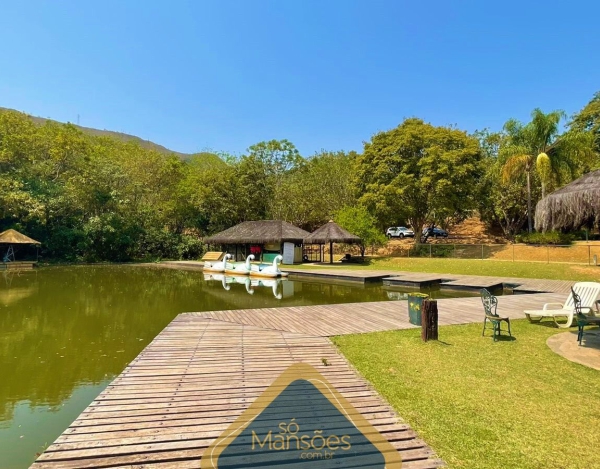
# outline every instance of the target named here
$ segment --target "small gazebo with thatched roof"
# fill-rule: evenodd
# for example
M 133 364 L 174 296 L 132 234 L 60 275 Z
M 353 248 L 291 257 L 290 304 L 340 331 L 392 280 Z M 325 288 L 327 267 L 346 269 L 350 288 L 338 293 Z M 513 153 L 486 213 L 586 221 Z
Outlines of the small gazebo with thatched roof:
M 40 245 L 41 243 L 13 229 L 9 229 L 0 233 L 0 245 L 8 245 L 8 251 L 2 255 L 2 262 L 10 262 L 15 261 L 15 252 L 14 245 Z
M 304 244 L 317 244 L 322 246 L 329 243 L 330 263 L 333 263 L 333 243 L 347 243 L 345 244 L 361 243 L 361 238 L 347 231 L 332 220 L 329 221 L 329 222 L 319 228 L 308 236 L 304 238 Z
M 577 229 L 583 226 L 593 227 L 600 225 L 600 169 L 586 174 L 573 182 L 550 194 L 537 203 L 535 217 L 535 226 L 537 231 L 560 230 Z

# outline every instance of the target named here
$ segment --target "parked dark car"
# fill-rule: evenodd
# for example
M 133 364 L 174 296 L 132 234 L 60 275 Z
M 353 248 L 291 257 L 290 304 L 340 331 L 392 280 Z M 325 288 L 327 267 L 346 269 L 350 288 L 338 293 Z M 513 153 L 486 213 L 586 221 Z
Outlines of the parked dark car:
M 448 233 L 447 231 L 442 229 L 438 227 L 427 227 L 422 232 L 423 236 L 426 236 L 436 238 L 440 237 L 447 238 L 449 234 Z

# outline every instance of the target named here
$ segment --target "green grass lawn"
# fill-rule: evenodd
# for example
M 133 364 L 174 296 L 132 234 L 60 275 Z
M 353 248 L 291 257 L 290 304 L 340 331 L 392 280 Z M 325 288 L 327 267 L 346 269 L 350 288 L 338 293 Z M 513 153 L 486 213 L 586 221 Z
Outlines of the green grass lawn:
M 572 280 L 577 281 L 600 281 L 600 267 L 582 265 L 560 264 L 549 264 L 533 262 L 516 262 L 489 260 L 450 259 L 436 258 L 374 258 L 366 265 L 356 264 L 334 264 L 337 268 L 352 269 L 397 270 L 404 271 L 493 276 L 550 279 Z M 306 265 L 299 268 L 318 268 Z
M 600 467 L 600 372 L 568 361 L 550 350 L 546 345 L 547 337 L 562 332 L 555 328 L 529 324 L 525 319 L 513 322 L 513 334 L 517 340 L 493 342 L 490 337 L 481 337 L 481 324 L 440 327 L 440 342 L 422 343 L 418 329 L 335 337 L 333 341 L 356 368 L 441 457 L 453 468 L 486 469 L 490 468 L 539 469 Z

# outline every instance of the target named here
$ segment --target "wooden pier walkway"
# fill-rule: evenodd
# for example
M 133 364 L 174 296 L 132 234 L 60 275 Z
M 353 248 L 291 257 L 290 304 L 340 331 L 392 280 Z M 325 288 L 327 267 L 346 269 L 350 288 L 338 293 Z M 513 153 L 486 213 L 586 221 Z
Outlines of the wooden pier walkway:
M 191 313 L 198 316 L 227 322 L 250 325 L 268 329 L 279 330 L 326 337 L 330 336 L 412 328 L 416 327 L 408 322 L 407 301 L 388 301 L 386 302 L 371 302 L 328 305 L 237 310 Z M 439 317 L 439 325 L 465 324 L 484 321 L 480 297 L 470 298 L 438 299 Z M 499 297 L 498 313 L 514 319 L 525 318 L 523 309 L 540 309 L 544 303 L 565 301 L 566 295 L 559 293 L 546 293 L 542 294 L 512 295 Z
M 204 451 L 288 366 L 298 362 L 308 363 L 320 371 L 353 406 L 398 450 L 407 469 L 423 469 L 439 467 L 444 464 L 416 434 L 349 365 L 330 342 L 324 337 L 216 320 L 192 314 L 181 314 L 115 379 L 77 419 L 32 465 L 33 469 L 118 468 L 179 469 L 198 468 Z
M 312 268 L 302 268 L 283 266 L 282 269 L 290 274 L 290 279 L 295 280 L 311 279 L 329 282 L 347 282 L 357 284 L 381 282 L 387 285 L 409 286 L 413 287 L 426 286 L 438 283 L 445 289 L 454 289 L 458 290 L 471 289 L 475 290 L 482 287 L 491 287 L 499 285 L 504 285 L 514 287 L 514 291 L 528 293 L 569 293 L 571 286 L 576 282 L 561 280 L 531 279 L 508 277 L 486 276 L 475 276 L 456 274 L 423 273 L 392 270 L 383 270 L 352 268 L 334 265 L 335 266 L 316 266 Z M 186 270 L 201 270 L 204 263 L 196 261 L 165 261 L 159 264 L 151 264 L 156 266 Z
M 310 269 L 304 268 L 300 269 L 283 267 L 283 270 L 290 273 L 290 278 L 301 280 L 306 277 L 313 278 L 319 278 L 323 280 L 342 278 L 347 281 L 358 282 L 373 281 L 378 279 L 390 285 L 396 284 L 400 285 L 417 286 L 421 284 L 427 286 L 440 279 L 441 285 L 450 285 L 458 289 L 471 288 L 475 290 L 481 287 L 499 285 L 516 286 L 515 291 L 531 292 L 568 293 L 575 282 L 571 281 L 490 276 L 476 276 L 460 274 L 449 274 L 427 273 L 387 270 L 361 269 L 346 269 L 339 267 L 317 267 Z

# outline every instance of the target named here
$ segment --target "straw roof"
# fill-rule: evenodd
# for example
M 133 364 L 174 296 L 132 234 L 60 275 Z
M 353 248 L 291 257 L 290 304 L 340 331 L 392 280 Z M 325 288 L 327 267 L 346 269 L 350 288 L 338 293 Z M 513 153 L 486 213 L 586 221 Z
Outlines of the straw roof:
M 266 220 L 262 221 L 247 221 L 204 239 L 204 242 L 208 244 L 259 244 L 277 242 L 290 242 L 301 243 L 309 233 L 287 222 L 279 220 Z
M 331 242 L 336 243 L 360 243 L 361 238 L 349 232 L 333 221 L 330 221 L 319 228 L 308 236 L 303 239 L 306 244 L 326 244 Z
M 585 175 L 549 195 L 537 203 L 535 217 L 535 226 L 537 230 L 577 229 L 585 225 L 600 224 L 600 170 L 596 170 Z
M 13 229 L 9 229 L 0 233 L 0 244 L 41 244 L 41 243 Z

